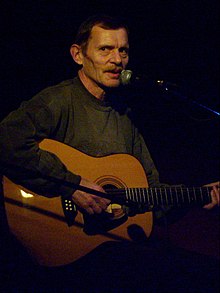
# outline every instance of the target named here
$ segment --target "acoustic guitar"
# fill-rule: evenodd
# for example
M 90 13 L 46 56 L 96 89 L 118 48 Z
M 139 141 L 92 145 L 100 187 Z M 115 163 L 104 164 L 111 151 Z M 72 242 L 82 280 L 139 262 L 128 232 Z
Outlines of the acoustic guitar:
M 107 211 L 100 215 L 89 216 L 78 210 L 69 199 L 58 197 L 48 198 L 32 192 L 14 183 L 6 177 L 3 177 L 3 186 L 6 212 L 10 229 L 37 263 L 47 266 L 57 266 L 70 263 L 84 256 L 100 244 L 108 240 L 123 241 L 138 241 L 145 242 L 151 233 L 153 222 L 151 208 L 163 205 L 171 205 L 176 206 L 197 204 L 202 205 L 211 201 L 210 194 L 210 187 L 203 187 L 181 188 L 177 187 L 157 188 L 148 188 L 147 179 L 143 167 L 137 159 L 127 154 L 115 154 L 103 157 L 91 157 L 65 144 L 45 138 L 40 144 L 40 148 L 57 155 L 69 170 L 102 186 L 106 191 L 105 197 L 111 198 L 112 202 Z M 127 208 L 138 211 L 132 216 L 127 213 Z

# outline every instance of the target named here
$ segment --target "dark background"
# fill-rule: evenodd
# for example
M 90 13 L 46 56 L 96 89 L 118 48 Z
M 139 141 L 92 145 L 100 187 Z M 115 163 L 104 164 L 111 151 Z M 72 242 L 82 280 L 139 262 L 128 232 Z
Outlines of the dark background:
M 219 32 L 219 12 L 218 1 L 207 0 L 193 1 L 76 1 L 21 1 L 0 1 L 1 37 L 1 65 L 0 88 L 1 106 L 0 115 L 1 119 L 20 104 L 24 100 L 30 99 L 35 93 L 48 86 L 70 78 L 76 74 L 76 67 L 70 57 L 69 49 L 79 24 L 91 14 L 102 13 L 123 16 L 126 20 L 130 28 L 130 36 L 131 54 L 130 68 L 136 72 L 145 75 L 151 80 L 162 79 L 176 84 L 175 90 L 188 99 L 173 96 L 170 92 L 165 95 L 158 89 L 152 88 L 151 83 L 147 81 L 130 89 L 128 96 L 128 102 L 133 111 L 134 121 L 142 132 L 152 155 L 161 175 L 161 181 L 173 184 L 182 183 L 189 185 L 198 185 L 219 180 L 219 117 L 188 101 L 189 98 L 219 112 L 219 48 L 218 44 Z

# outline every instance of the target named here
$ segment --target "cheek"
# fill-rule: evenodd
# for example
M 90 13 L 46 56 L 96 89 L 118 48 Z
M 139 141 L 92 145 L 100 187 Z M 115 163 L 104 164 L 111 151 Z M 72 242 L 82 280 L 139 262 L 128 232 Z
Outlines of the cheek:
M 123 67 L 125 68 L 127 65 L 129 61 L 129 57 L 127 57 L 127 58 L 122 60 Z
M 84 64 L 83 66 L 86 71 L 93 72 L 97 72 L 101 71 L 103 66 L 103 62 L 100 60 L 92 59 L 91 60 L 88 56 L 87 59 Z

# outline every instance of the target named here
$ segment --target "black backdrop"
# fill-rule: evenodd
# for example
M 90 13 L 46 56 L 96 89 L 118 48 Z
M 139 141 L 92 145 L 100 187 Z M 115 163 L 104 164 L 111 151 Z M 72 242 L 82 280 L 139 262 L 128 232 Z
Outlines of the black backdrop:
M 79 24 L 91 14 L 104 13 L 123 16 L 129 23 L 131 50 L 130 68 L 139 73 L 144 74 L 153 80 L 162 79 L 177 84 L 177 92 L 219 112 L 219 99 L 218 84 L 219 68 L 218 43 L 219 21 L 218 17 L 219 11 L 217 1 L 213 0 L 187 1 L 107 1 L 68 1 L 64 0 L 54 1 L 4 1 L 0 2 L 1 39 L 1 85 L 0 89 L 1 105 L 1 119 L 9 112 L 17 107 L 21 101 L 29 98 L 43 88 L 73 76 L 76 72 L 76 67 L 69 56 L 69 49 Z M 161 175 L 161 181 L 171 183 L 184 183 L 188 185 L 199 185 L 219 179 L 219 117 L 183 100 L 169 94 L 163 95 L 160 91 L 152 89 L 146 80 L 146 83 L 136 87 L 134 91 L 129 91 L 128 101 L 134 113 L 134 121 L 142 132 Z

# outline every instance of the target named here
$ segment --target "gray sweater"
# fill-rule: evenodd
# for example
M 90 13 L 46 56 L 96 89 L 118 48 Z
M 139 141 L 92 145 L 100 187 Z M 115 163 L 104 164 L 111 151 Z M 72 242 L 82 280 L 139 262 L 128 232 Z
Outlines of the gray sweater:
M 50 197 L 61 195 L 69 196 L 75 190 L 62 184 L 52 182 L 40 175 L 54 176 L 63 180 L 67 180 L 77 184 L 80 182 L 80 176 L 70 172 L 56 156 L 40 149 L 38 144 L 42 139 L 47 138 L 53 139 L 69 145 L 92 156 L 102 156 L 117 153 L 127 153 L 136 157 L 142 164 L 145 170 L 148 180 L 149 186 L 156 186 L 160 184 L 157 171 L 142 136 L 134 126 L 126 114 L 126 111 L 118 111 L 110 103 L 100 101 L 90 94 L 80 81 L 78 77 L 65 81 L 57 85 L 45 89 L 39 93 L 30 100 L 22 103 L 20 107 L 15 111 L 11 112 L 0 124 L 0 154 L 1 172 L 12 180 L 40 194 Z

